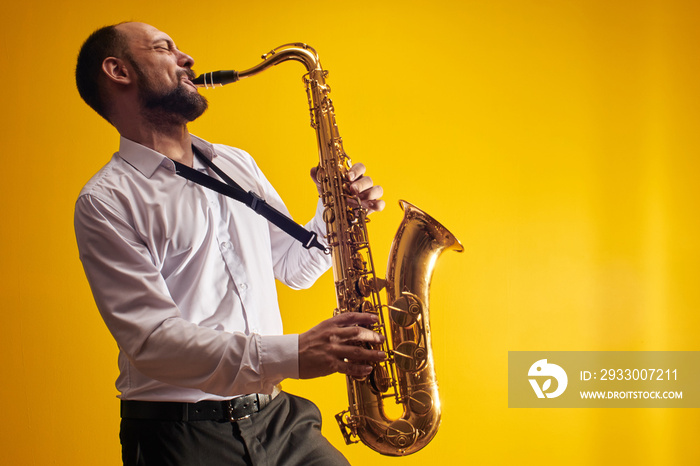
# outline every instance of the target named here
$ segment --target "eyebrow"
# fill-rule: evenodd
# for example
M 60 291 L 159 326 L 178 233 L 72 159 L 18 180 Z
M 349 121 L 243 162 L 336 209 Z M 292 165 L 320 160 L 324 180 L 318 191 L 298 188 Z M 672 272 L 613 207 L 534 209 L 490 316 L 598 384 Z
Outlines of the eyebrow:
M 178 50 L 177 46 L 175 44 L 171 39 L 165 38 L 159 38 L 152 41 L 151 45 L 155 45 L 159 43 L 160 42 L 164 42 L 168 44 L 169 48 L 173 49 Z

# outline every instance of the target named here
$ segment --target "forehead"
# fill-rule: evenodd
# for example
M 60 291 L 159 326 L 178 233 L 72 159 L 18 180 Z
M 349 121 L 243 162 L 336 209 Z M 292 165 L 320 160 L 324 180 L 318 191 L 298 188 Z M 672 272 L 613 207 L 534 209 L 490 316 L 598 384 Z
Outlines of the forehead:
M 127 38 L 130 48 L 137 48 L 150 46 L 154 42 L 162 40 L 173 42 L 171 38 L 165 33 L 150 25 L 143 23 L 131 22 L 129 23 L 124 23 L 117 26 L 118 30 Z

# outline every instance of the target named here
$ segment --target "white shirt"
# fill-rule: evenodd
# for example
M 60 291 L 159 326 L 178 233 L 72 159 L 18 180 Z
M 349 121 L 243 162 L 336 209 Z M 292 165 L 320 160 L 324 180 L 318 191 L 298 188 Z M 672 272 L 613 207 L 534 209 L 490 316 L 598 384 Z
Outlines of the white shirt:
M 195 402 L 205 399 L 223 399 L 246 393 L 269 393 L 283 378 L 298 378 L 298 335 L 284 335 L 274 282 L 275 278 L 293 288 L 308 288 L 330 265 L 330 257 L 317 250 L 309 250 L 240 202 L 225 197 L 177 176 L 173 162 L 155 151 L 122 137 L 119 152 L 85 185 L 76 203 L 75 230 L 81 259 L 99 311 L 119 346 L 119 375 L 116 385 L 122 399 Z M 254 191 L 271 205 L 288 215 L 283 202 L 249 155 L 238 149 L 209 143 L 193 136 L 193 144 L 245 189 Z M 320 201 L 314 218 L 305 226 L 322 236 L 325 229 Z M 205 169 L 195 157 L 195 168 Z

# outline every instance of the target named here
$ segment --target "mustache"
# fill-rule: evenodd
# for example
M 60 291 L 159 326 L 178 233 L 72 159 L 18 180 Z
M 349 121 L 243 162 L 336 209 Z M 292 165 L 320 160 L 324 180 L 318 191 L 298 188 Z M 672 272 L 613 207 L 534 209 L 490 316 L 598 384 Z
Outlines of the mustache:
M 193 70 L 188 68 L 189 69 L 182 70 L 178 70 L 177 77 L 180 78 L 185 75 L 188 79 L 192 80 L 196 78 L 196 74 Z

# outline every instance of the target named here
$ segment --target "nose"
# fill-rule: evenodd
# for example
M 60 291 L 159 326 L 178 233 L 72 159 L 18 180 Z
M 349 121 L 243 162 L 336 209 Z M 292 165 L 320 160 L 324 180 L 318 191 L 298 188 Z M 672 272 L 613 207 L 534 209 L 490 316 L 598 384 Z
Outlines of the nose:
M 194 59 L 190 56 L 184 52 L 178 51 L 179 52 L 178 61 L 178 65 L 184 67 L 191 68 L 194 64 Z

